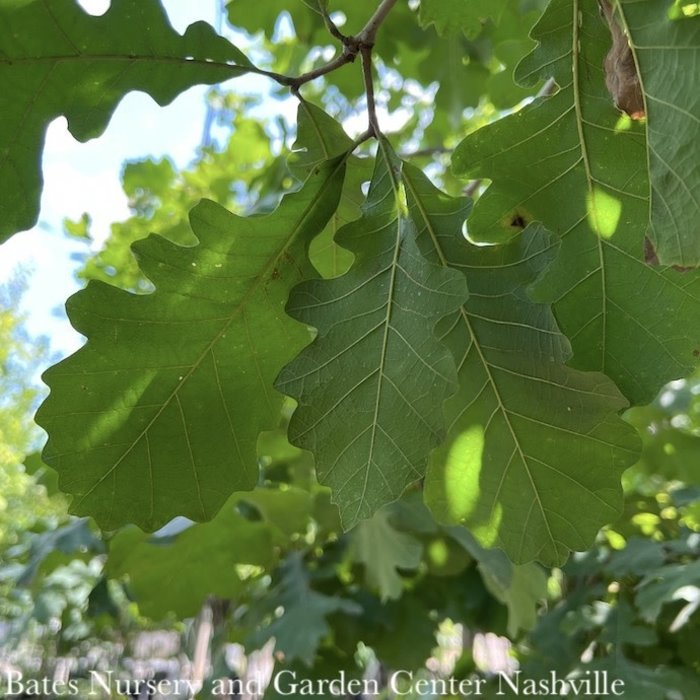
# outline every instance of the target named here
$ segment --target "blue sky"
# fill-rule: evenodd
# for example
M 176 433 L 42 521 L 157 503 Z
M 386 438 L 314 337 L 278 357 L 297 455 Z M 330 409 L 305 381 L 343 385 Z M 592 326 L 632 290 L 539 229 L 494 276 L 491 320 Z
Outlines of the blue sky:
M 65 356 L 82 345 L 82 338 L 70 327 L 63 309 L 64 300 L 83 285 L 73 278 L 77 264 L 71 258 L 71 254 L 84 249 L 84 245 L 66 238 L 61 231 L 64 217 L 78 218 L 87 211 L 93 219 L 93 231 L 99 241 L 108 235 L 110 223 L 128 216 L 127 202 L 120 185 L 120 172 L 124 160 L 169 154 L 178 165 L 184 166 L 194 158 L 201 139 L 205 113 L 204 95 L 209 87 L 199 86 L 186 91 L 167 107 L 161 108 L 148 96 L 142 93 L 131 93 L 120 103 L 104 135 L 83 145 L 75 141 L 66 128 L 65 118 L 56 119 L 48 128 L 44 153 L 44 185 L 39 223 L 31 230 L 16 235 L 0 247 L 0 284 L 7 282 L 19 268 L 29 273 L 29 288 L 24 297 L 23 308 L 27 315 L 27 328 L 32 335 L 49 335 L 52 349 Z M 162 0 L 173 25 L 180 33 L 193 21 L 203 19 L 214 25 L 218 0 Z M 85 0 L 79 3 L 92 13 L 104 12 L 110 4 L 105 0 Z M 237 81 L 247 92 L 255 84 L 244 77 Z
M 68 238 L 62 233 L 63 218 L 78 219 L 85 211 L 91 216 L 96 251 L 108 235 L 110 223 L 129 217 L 129 210 L 120 183 L 120 174 L 124 161 L 168 154 L 181 168 L 195 159 L 202 136 L 206 110 L 205 95 L 210 86 L 199 86 L 186 91 L 167 107 L 161 108 L 147 94 L 130 92 L 118 106 L 104 135 L 85 144 L 77 143 L 70 134 L 62 117 L 51 123 L 46 134 L 43 163 L 44 182 L 39 222 L 32 230 L 17 234 L 0 247 L 0 284 L 7 282 L 20 270 L 28 275 L 28 289 L 23 299 L 22 309 L 27 315 L 27 330 L 34 336 L 49 336 L 52 350 L 62 356 L 72 353 L 82 345 L 84 339 L 69 325 L 64 308 L 65 300 L 84 285 L 73 277 L 78 265 L 71 257 L 73 253 L 85 251 L 85 244 Z M 175 29 L 182 33 L 193 21 L 204 20 L 215 26 L 219 0 L 161 0 Z M 296 111 L 296 100 L 290 97 L 285 101 L 266 99 L 255 111 L 259 115 L 280 114 L 292 122 Z M 266 94 L 271 86 L 258 76 L 249 74 L 223 85 L 248 94 Z M 406 120 L 409 115 L 400 109 L 390 116 L 380 103 L 379 112 L 383 122 L 390 129 Z M 365 127 L 367 115 L 357 114 L 343 124 L 350 134 L 359 134 Z M 77 0 L 89 12 L 99 15 L 109 8 L 109 0 Z M 228 28 L 225 34 L 245 52 L 249 40 Z M 277 31 L 283 34 L 286 29 L 283 24 Z

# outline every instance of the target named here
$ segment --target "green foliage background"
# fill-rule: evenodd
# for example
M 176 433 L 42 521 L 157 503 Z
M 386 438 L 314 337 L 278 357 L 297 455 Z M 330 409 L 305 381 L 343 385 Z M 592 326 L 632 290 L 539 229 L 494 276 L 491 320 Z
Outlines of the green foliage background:
M 29 350 L 9 290 L 1 317 L 0 538 L 1 647 L 43 644 L 46 674 L 57 658 L 78 659 L 88 644 L 110 645 L 157 626 L 184 631 L 213 615 L 212 664 L 199 697 L 211 697 L 212 681 L 227 672 L 223 652 L 236 641 L 249 653 L 273 641 L 276 663 L 311 679 L 425 668 L 442 630 L 503 634 L 526 677 L 604 670 L 624 680 L 630 698 L 693 697 L 700 665 L 700 490 L 700 381 L 694 373 L 700 352 L 700 247 L 696 233 L 700 108 L 691 79 L 700 44 L 698 6 L 679 1 L 617 0 L 614 11 L 638 71 L 647 114 L 640 122 L 615 109 L 602 66 L 612 36 L 594 0 L 508 1 L 299 0 L 291 3 L 229 0 L 226 37 L 200 22 L 178 36 L 157 0 L 114 0 L 105 16 L 89 17 L 73 0 L 0 2 L 0 234 L 4 239 L 37 221 L 43 136 L 49 121 L 62 114 L 79 141 L 102 134 L 117 103 L 130 90 L 144 90 L 163 105 L 189 86 L 255 73 L 275 98 L 291 93 L 299 99 L 297 123 L 252 115 L 256 98 L 214 87 L 207 99 L 227 137 L 203 146 L 191 167 L 179 171 L 167 157 L 126 163 L 121 177 L 133 216 L 117 223 L 98 254 L 86 254 L 78 274 L 88 285 L 66 303 L 71 322 L 88 342 L 43 375 L 50 392 L 35 417 L 49 437 L 40 458 L 31 417 L 37 400 L 30 379 L 46 353 Z M 449 673 L 462 679 L 490 676 L 467 642 Z M 88 216 L 65 223 L 66 234 L 90 242 Z M 254 48 L 244 55 L 234 44 L 242 31 Z M 359 114 L 370 126 L 351 130 Z

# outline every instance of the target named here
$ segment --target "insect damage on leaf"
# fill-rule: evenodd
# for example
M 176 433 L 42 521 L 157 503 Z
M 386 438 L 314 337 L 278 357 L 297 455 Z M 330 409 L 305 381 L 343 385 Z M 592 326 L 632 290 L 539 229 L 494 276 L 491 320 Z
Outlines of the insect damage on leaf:
M 517 207 L 501 219 L 501 223 L 505 228 L 517 233 L 525 229 L 533 220 L 532 215 L 522 207 Z
M 617 108 L 625 112 L 633 119 L 639 120 L 645 116 L 645 107 L 638 72 L 628 38 L 615 16 L 615 10 L 608 0 L 599 0 L 600 10 L 609 27 L 612 37 L 612 46 L 604 61 L 605 80 L 607 88 L 610 93 Z

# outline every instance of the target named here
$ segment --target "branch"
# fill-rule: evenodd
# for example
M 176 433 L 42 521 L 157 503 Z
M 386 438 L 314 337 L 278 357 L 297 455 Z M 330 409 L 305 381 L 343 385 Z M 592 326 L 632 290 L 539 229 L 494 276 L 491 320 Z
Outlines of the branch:
M 344 51 L 329 62 L 313 70 L 295 77 L 255 68 L 254 72 L 272 79 L 284 86 L 290 87 L 294 93 L 298 93 L 300 87 L 306 83 L 332 72 L 346 64 L 354 62 L 357 56 L 361 54 L 363 69 L 363 75 L 367 100 L 367 106 L 369 125 L 366 135 L 373 136 L 379 135 L 379 131 L 372 75 L 372 51 L 378 30 L 398 0 L 381 0 L 377 8 L 364 27 L 356 36 L 346 36 L 341 33 L 321 4 L 319 3 L 319 13 L 323 16 L 324 22 L 330 33 L 342 43 Z
M 353 50 L 348 44 L 344 44 L 343 52 L 326 64 L 299 76 L 295 78 L 287 78 L 286 84 L 295 91 L 304 84 L 329 73 L 334 71 L 345 64 L 354 62 L 357 55 L 357 50 Z
M 356 38 L 359 44 L 371 46 L 374 44 L 377 32 L 380 26 L 398 0 L 382 0 L 376 11 Z
M 344 45 L 345 45 L 348 39 L 338 28 L 321 2 L 318 0 L 318 12 L 322 17 L 325 25 L 330 34 Z

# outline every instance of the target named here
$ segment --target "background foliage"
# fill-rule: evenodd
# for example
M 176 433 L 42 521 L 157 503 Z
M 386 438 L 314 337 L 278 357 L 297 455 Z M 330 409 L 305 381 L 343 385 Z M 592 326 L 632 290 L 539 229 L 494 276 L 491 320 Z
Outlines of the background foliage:
M 84 677 L 90 669 L 108 665 L 129 676 L 161 669 L 138 667 L 139 646 L 148 632 L 170 633 L 193 664 L 185 670 L 211 698 L 215 679 L 255 669 L 232 657 L 232 649 L 273 651 L 276 667 L 298 669 L 302 677 L 376 677 L 383 684 L 393 670 L 487 680 L 490 695 L 498 689 L 492 673 L 518 666 L 527 678 L 605 670 L 626 682 L 627 697 L 692 699 L 700 670 L 700 379 L 694 373 L 700 351 L 696 172 L 700 107 L 691 81 L 700 41 L 697 5 L 656 0 L 614 2 L 615 27 L 631 53 L 646 110 L 642 120 L 616 109 L 602 65 L 611 45 L 611 29 L 592 0 L 300 0 L 293 3 L 230 0 L 225 8 L 231 26 L 222 37 L 204 22 L 178 36 L 157 0 L 116 0 L 102 17 L 88 16 L 74 1 L 0 3 L 0 227 L 4 239 L 37 220 L 40 191 L 42 135 L 52 118 L 66 116 L 70 131 L 80 141 L 102 134 L 118 101 L 130 90 L 144 90 L 162 105 L 191 85 L 216 83 L 251 72 L 266 82 L 273 104 L 290 93 L 300 99 L 296 124 L 236 90 L 236 84 L 212 88 L 208 110 L 217 116 L 220 138 L 207 137 L 194 162 L 181 171 L 167 158 L 128 162 L 121 173 L 133 216 L 112 225 L 111 235 L 95 255 L 89 217 L 65 222 L 66 234 L 87 242 L 79 276 L 89 284 L 66 303 L 72 325 L 89 339 L 43 375 L 51 391 L 36 420 L 49 433 L 41 458 L 32 417 L 38 392 L 31 388 L 36 366 L 47 366 L 44 347 L 21 334 L 16 285 L 6 290 L 0 319 L 0 603 L 3 662 L 37 677 Z M 508 659 L 485 661 L 479 645 L 507 638 Z

